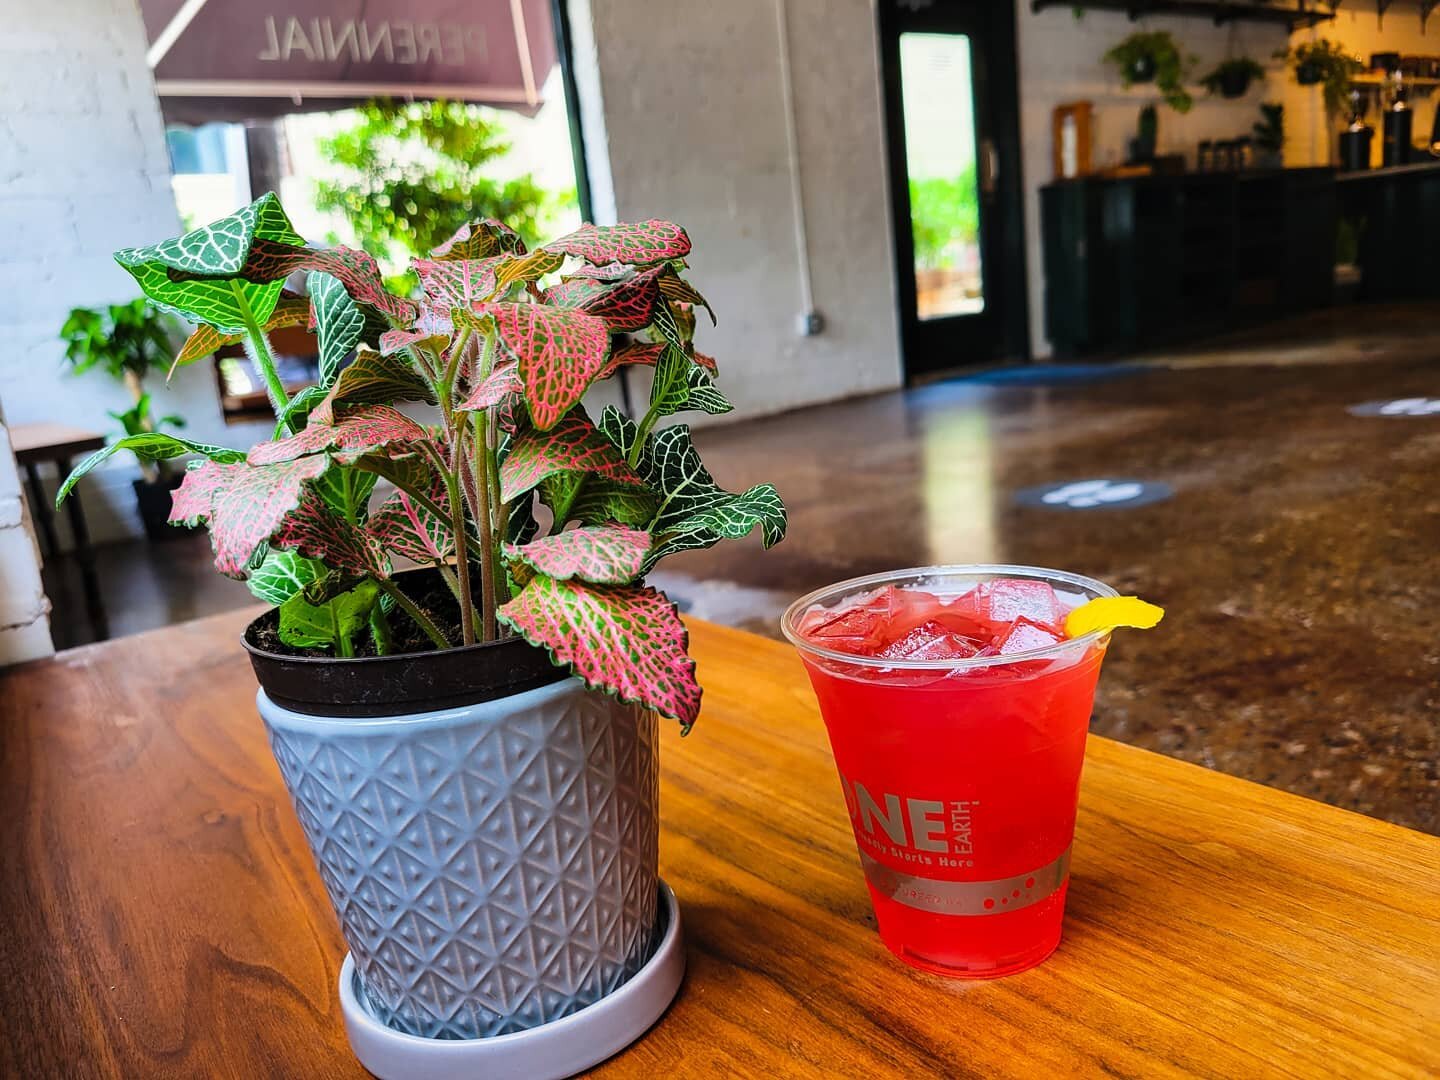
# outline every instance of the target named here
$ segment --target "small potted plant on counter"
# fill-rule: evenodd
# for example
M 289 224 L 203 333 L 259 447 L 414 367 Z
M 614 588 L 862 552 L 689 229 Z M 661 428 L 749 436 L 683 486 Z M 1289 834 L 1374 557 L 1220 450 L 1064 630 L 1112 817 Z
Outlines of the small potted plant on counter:
M 663 556 L 759 531 L 766 547 L 784 537 L 786 510 L 770 484 L 731 494 L 705 471 L 686 425 L 659 423 L 681 411 L 727 412 L 711 359 L 694 348 L 695 312 L 709 305 L 683 275 L 691 244 L 682 228 L 662 221 L 583 228 L 531 251 L 502 223 L 475 221 L 414 266 L 424 293 L 416 300 L 389 294 L 365 252 L 306 248 L 272 194 L 228 218 L 170 241 L 117 254 L 153 299 L 224 334 L 243 333 L 274 395 L 276 438 L 244 452 L 184 441 L 140 446 L 151 457 L 199 453 L 177 494 L 173 519 L 209 525 L 217 567 L 274 604 L 243 635 L 261 686 L 258 708 L 351 953 L 341 972 L 340 999 L 353 1049 L 378 1076 L 567 1075 L 596 1063 L 641 1034 L 668 1004 L 684 971 L 674 896 L 657 879 L 657 714 L 694 724 L 701 694 L 677 609 L 643 579 Z M 263 328 L 274 315 L 284 279 L 304 269 L 320 351 L 320 383 L 290 399 L 274 374 Z M 626 365 L 654 369 L 648 405 L 638 421 L 609 406 L 593 421 L 581 401 L 591 387 Z M 397 574 L 401 558 L 424 568 Z
M 1366 69 L 1365 65 L 1356 57 L 1347 53 L 1340 44 L 1325 38 L 1319 38 L 1276 53 L 1276 59 L 1286 59 L 1292 68 L 1297 84 L 1304 86 L 1323 84 L 1324 103 L 1328 112 L 1339 112 L 1344 108 L 1352 79 Z
M 123 384 L 134 401 L 131 409 L 108 414 L 121 424 L 125 438 L 136 444 L 145 442 L 144 436 L 184 427 L 184 420 L 176 414 L 155 417 L 146 381 L 150 376 L 167 368 L 174 350 L 175 330 L 173 322 L 142 297 L 133 301 L 104 308 L 74 308 L 69 314 L 59 334 L 66 346 L 65 357 L 74 375 L 96 370 Z M 151 541 L 168 539 L 178 533 L 167 526 L 173 491 L 184 477 L 166 461 L 136 454 L 142 476 L 132 483 L 144 532 Z
M 1166 31 L 1142 32 L 1131 34 L 1107 52 L 1103 59 L 1117 68 L 1123 87 L 1154 82 L 1164 101 L 1178 112 L 1185 113 L 1193 106 L 1193 98 L 1184 87 L 1187 68 L 1195 63 L 1195 58 L 1183 56 L 1172 35 Z
M 1280 103 L 1267 102 L 1260 105 L 1261 120 L 1253 124 L 1252 131 L 1256 155 L 1256 165 L 1263 168 L 1281 168 L 1283 160 L 1284 132 L 1284 106 Z
M 1231 99 L 1243 97 L 1248 91 L 1253 81 L 1265 78 L 1265 68 L 1249 56 L 1224 60 L 1199 81 L 1211 96 L 1218 95 Z

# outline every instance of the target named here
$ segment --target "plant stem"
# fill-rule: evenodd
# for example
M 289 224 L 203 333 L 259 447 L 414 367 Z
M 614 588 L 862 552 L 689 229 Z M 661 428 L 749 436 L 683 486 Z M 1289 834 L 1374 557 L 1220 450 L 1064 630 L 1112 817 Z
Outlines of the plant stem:
M 451 468 L 443 473 L 448 498 L 452 531 L 456 537 L 466 537 L 465 505 L 460 491 L 459 472 L 459 459 L 464 447 L 457 431 L 454 440 L 454 455 L 456 459 Z M 470 583 L 468 551 L 461 551 L 456 561 L 457 578 L 460 592 L 459 600 L 464 644 L 469 645 L 475 642 L 473 599 Z M 482 532 L 482 547 L 484 547 L 484 538 Z
M 474 416 L 474 428 L 475 514 L 479 525 L 481 546 L 485 553 L 485 571 L 482 581 L 482 616 L 484 640 L 493 642 L 497 637 L 498 578 L 502 572 L 492 510 L 500 505 L 492 437 L 491 415 L 488 410 Z M 477 380 L 482 381 L 490 376 L 494 360 L 496 337 L 493 327 L 486 332 L 480 359 Z
M 377 579 L 380 589 L 391 597 L 395 602 L 422 630 L 439 649 L 450 649 L 450 643 L 428 615 L 406 595 L 390 579 Z
M 628 464 L 633 470 L 638 464 L 651 428 L 659 417 L 658 404 L 652 404 L 637 427 L 636 438 L 627 459 Z
M 289 405 L 289 399 L 274 363 L 273 355 L 263 330 L 253 313 L 248 300 L 238 281 L 232 280 L 230 284 L 246 331 L 245 341 L 248 354 L 265 381 L 272 408 L 277 420 L 283 419 L 292 432 L 296 430 L 294 423 L 285 415 Z
M 437 561 L 435 566 L 440 575 L 458 603 L 460 596 L 460 592 L 458 582 L 454 572 L 446 563 Z

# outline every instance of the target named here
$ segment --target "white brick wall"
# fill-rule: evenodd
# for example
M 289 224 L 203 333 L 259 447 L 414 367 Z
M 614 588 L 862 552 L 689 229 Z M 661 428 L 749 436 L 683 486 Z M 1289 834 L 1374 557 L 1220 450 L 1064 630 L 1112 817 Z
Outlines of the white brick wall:
M 97 375 L 76 378 L 64 373 L 58 331 L 70 308 L 126 301 L 139 294 L 134 282 L 110 257 L 115 248 L 158 241 L 178 232 L 161 117 L 144 57 L 145 32 L 134 0 L 43 0 L 37 3 L 6 3 L 0 42 L 0 341 L 0 402 L 10 423 L 57 420 L 112 434 L 118 427 L 105 413 L 130 407 L 127 391 Z M 260 428 L 225 429 L 209 367 L 199 365 L 181 372 L 170 385 L 152 385 L 158 411 L 186 416 L 193 437 L 243 447 L 265 436 Z M 110 467 L 98 471 L 80 487 L 91 532 L 97 542 L 141 534 L 130 482 L 137 474 L 133 462 L 118 455 Z M 68 524 L 62 514 L 55 522 L 63 544 L 67 540 Z
M 39 552 L 31 529 L 18 471 L 6 428 L 0 422 L 0 667 L 52 654 L 53 650 L 49 629 L 49 606 L 41 584 Z

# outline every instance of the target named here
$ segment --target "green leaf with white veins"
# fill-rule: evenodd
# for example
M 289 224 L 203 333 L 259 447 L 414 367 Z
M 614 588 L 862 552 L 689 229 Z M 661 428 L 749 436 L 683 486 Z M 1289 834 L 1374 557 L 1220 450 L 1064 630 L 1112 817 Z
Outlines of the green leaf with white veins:
M 657 416 L 665 417 L 686 409 L 697 409 L 716 416 L 733 410 L 733 406 L 718 389 L 710 372 L 699 366 L 687 352 L 667 343 L 658 362 L 652 383 L 651 404 Z
M 279 607 L 327 573 L 326 567 L 318 561 L 300 556 L 296 552 L 270 549 L 260 567 L 251 572 L 246 582 L 251 592 L 258 598 Z
M 128 450 L 145 463 L 193 454 L 201 455 L 213 461 L 229 464 L 244 460 L 244 452 L 185 439 L 159 432 L 144 432 L 121 438 L 86 457 L 73 469 L 60 488 L 56 497 L 56 507 L 60 505 L 81 478 L 116 453 Z
M 330 274 L 314 271 L 307 275 L 306 282 L 315 319 L 315 327 L 319 345 L 319 386 L 327 390 L 333 385 L 343 360 L 359 343 L 365 331 L 365 319 L 359 307 L 350 296 L 344 284 Z
M 657 542 L 647 558 L 644 570 L 648 572 L 662 557 L 683 550 L 710 547 L 721 540 L 742 538 L 758 527 L 767 549 L 784 538 L 787 522 L 785 508 L 773 484 L 756 485 L 739 495 L 726 491 L 713 481 L 693 445 L 688 424 L 659 429 L 652 437 L 637 468 L 653 492 L 659 492 L 660 504 L 649 529 Z
M 239 276 L 257 239 L 294 247 L 302 247 L 305 241 L 295 232 L 274 193 L 268 193 L 246 207 L 211 224 L 158 244 L 120 250 L 114 255 L 117 262 L 132 274 L 146 295 L 160 307 L 196 322 L 207 323 L 228 334 L 237 334 L 246 331 L 244 308 L 262 326 L 268 321 L 284 287 L 284 278 L 256 284 Z M 176 280 L 171 271 L 202 276 Z

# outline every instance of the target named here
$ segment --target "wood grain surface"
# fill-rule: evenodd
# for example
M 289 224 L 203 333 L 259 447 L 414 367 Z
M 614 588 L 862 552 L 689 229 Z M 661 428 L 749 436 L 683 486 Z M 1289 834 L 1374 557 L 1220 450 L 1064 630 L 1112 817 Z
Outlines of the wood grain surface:
M 707 691 L 701 722 L 688 740 L 668 732 L 663 761 L 661 870 L 681 899 L 690 968 L 678 1001 L 643 1041 L 596 1071 L 602 1077 L 1218 1076 L 1415 1077 L 1440 1075 L 1440 840 L 1097 738 L 1090 740 L 1064 941 L 1039 969 L 997 982 L 965 984 L 904 968 L 879 943 L 826 743 L 802 668 L 786 646 L 734 631 L 695 623 L 693 647 Z M 254 680 L 237 641 L 248 611 L 77 650 L 0 675 L 0 1077 L 363 1078 L 345 1043 L 335 988 L 343 945 L 253 709 Z

